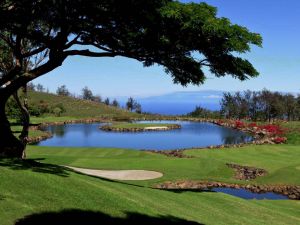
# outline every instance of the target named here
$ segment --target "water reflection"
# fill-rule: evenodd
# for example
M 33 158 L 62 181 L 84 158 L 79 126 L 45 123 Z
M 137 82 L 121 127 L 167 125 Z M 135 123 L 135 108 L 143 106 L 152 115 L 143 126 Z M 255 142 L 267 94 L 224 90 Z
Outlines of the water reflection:
M 64 137 L 66 132 L 67 132 L 68 127 L 64 125 L 60 125 L 62 126 L 51 126 L 47 129 L 50 129 L 47 131 L 49 131 L 53 134 L 55 134 L 55 136 L 62 137 Z M 47 130 L 46 128 L 45 130 Z
M 143 149 L 152 149 L 163 150 L 198 147 L 204 147 L 212 145 L 231 144 L 235 144 L 253 140 L 250 136 L 242 132 L 208 123 L 191 122 L 183 121 L 142 121 L 149 123 L 176 123 L 181 125 L 181 129 L 177 129 L 168 131 L 158 131 L 134 133 L 128 132 L 121 133 L 119 132 L 106 132 L 99 129 L 100 126 L 105 124 L 72 124 L 57 126 L 51 126 L 46 129 L 55 136 L 52 138 L 41 142 L 39 145 L 44 146 L 66 146 L 89 147 L 113 147 L 120 148 Z

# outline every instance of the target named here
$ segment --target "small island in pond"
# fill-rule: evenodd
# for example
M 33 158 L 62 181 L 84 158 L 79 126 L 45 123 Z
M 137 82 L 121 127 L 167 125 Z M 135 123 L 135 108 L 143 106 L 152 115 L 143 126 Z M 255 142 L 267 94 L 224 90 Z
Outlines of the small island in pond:
M 155 123 L 113 123 L 113 124 L 101 126 L 100 129 L 106 131 L 125 132 L 134 132 L 153 131 L 162 131 L 175 129 L 179 129 L 182 127 L 178 124 L 173 124 Z

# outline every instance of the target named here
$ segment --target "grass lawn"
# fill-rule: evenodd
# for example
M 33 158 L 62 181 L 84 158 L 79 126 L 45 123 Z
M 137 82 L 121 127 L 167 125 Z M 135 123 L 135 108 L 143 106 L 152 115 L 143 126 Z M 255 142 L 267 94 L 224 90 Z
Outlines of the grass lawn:
M 194 158 L 171 158 L 161 155 L 133 150 L 90 148 L 60 148 L 29 146 L 27 152 L 29 159 L 23 163 L 6 160 L 0 160 L 0 219 L 0 224 L 7 225 L 13 224 L 16 219 L 22 218 L 26 215 L 32 216 L 24 220 L 28 223 L 36 217 L 41 225 L 47 216 L 46 212 L 52 212 L 51 218 L 61 220 L 68 218 L 68 212 L 61 211 L 68 209 L 77 209 L 75 218 L 88 216 L 88 218 L 95 217 L 99 219 L 109 218 L 114 221 L 120 220 L 130 222 L 132 218 L 141 224 L 147 221 L 155 221 L 159 224 L 190 224 L 186 221 L 193 221 L 199 224 L 300 224 L 300 202 L 288 200 L 246 200 L 220 193 L 198 192 L 188 192 L 177 193 L 152 189 L 152 185 L 163 181 L 187 179 L 200 180 L 213 180 L 231 182 L 235 182 L 232 170 L 225 166 L 225 162 L 230 162 L 265 168 L 270 174 L 251 182 L 277 184 L 281 183 L 300 184 L 300 164 L 299 160 L 300 150 L 297 146 L 286 145 L 271 146 L 270 145 L 245 147 L 240 149 L 212 150 L 189 150 L 185 153 L 196 157 Z M 164 173 L 164 177 L 150 181 L 120 182 L 102 179 L 75 173 L 58 165 L 62 164 L 88 168 L 111 169 L 146 169 L 159 171 Z M 35 163 L 31 159 L 37 160 L 42 163 Z M 38 212 L 43 214 L 37 216 Z
M 281 126 L 286 128 L 288 130 L 286 135 L 288 139 L 288 143 L 290 144 L 299 145 L 300 147 L 300 121 L 291 121 L 293 122 L 288 122 L 280 124 Z

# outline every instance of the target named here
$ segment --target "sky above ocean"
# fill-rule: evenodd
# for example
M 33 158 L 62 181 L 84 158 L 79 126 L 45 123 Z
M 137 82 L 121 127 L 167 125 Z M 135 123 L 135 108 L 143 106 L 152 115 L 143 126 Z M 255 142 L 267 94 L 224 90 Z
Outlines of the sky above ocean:
M 223 78 L 216 78 L 212 75 L 208 74 L 208 79 L 204 85 L 183 87 L 179 85 L 174 85 L 170 76 L 165 73 L 163 67 L 159 66 L 155 66 L 144 68 L 141 63 L 134 60 L 120 57 L 112 58 L 90 58 L 75 56 L 67 59 L 63 65 L 50 73 L 36 80 L 34 83 L 41 83 L 53 93 L 58 86 L 65 84 L 72 93 L 80 94 L 81 89 L 87 85 L 95 94 L 99 94 L 104 97 L 116 97 L 125 96 L 144 97 L 175 92 L 189 91 L 216 90 L 233 91 L 250 89 L 251 90 L 260 90 L 264 88 L 280 91 L 300 92 L 300 28 L 299 24 L 300 18 L 300 1 L 296 0 L 253 0 L 249 1 L 233 0 L 206 0 L 207 3 L 217 7 L 219 17 L 227 17 L 234 23 L 247 27 L 250 31 L 260 33 L 263 38 L 263 48 L 253 47 L 251 52 L 242 56 L 251 61 L 260 73 L 260 77 L 242 82 L 229 77 Z

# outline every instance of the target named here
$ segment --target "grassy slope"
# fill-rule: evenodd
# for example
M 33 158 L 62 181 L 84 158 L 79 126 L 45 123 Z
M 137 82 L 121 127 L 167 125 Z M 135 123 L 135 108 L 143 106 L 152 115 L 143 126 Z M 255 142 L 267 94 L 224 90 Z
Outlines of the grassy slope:
M 204 193 L 189 192 L 177 193 L 152 189 L 144 186 L 146 182 L 135 182 L 135 185 L 122 182 L 114 182 L 74 173 L 57 166 L 52 166 L 45 164 L 35 166 L 13 163 L 2 160 L 0 164 L 0 191 L 0 225 L 12 225 L 14 220 L 30 214 L 48 211 L 60 211 L 64 209 L 76 208 L 83 210 L 94 210 L 117 217 L 125 217 L 127 212 L 132 212 L 154 217 L 171 216 L 206 224 L 300 224 L 300 202 L 284 200 L 276 201 L 267 201 L 245 200 L 220 193 Z M 142 168 L 159 170 L 164 172 L 167 179 L 177 179 L 183 176 L 188 178 L 201 179 L 223 177 L 230 180 L 232 175 L 229 171 L 222 173 L 223 167 L 217 169 L 220 165 L 219 161 L 227 154 L 227 158 L 223 161 L 244 162 L 251 158 L 251 165 L 261 166 L 253 160 L 253 153 L 251 149 L 235 150 L 231 152 L 223 151 L 188 151 L 198 157 L 193 159 L 175 159 L 143 152 L 124 150 L 50 148 L 30 147 L 28 152 L 29 158 L 44 158 L 43 162 L 61 163 L 94 168 Z M 267 146 L 262 146 L 255 151 L 262 153 L 264 157 L 271 155 L 271 159 L 283 158 L 282 167 L 289 164 L 288 161 L 292 158 L 299 157 L 299 150 L 291 146 L 285 146 L 281 149 L 274 149 L 278 156 L 267 149 Z M 277 174 L 275 167 L 265 158 L 266 165 L 269 169 L 274 168 L 272 173 Z M 280 177 L 274 176 L 271 182 L 277 182 Z M 298 183 L 300 179 L 295 179 L 294 183 Z M 286 177 L 294 175 L 287 173 Z M 287 156 L 287 151 L 291 156 Z
M 66 112 L 62 114 L 62 119 L 59 119 L 59 117 L 53 117 L 49 120 L 55 120 L 57 119 L 61 121 L 72 118 L 89 118 L 106 117 L 110 118 L 115 117 L 139 117 L 139 114 L 129 112 L 125 110 L 116 108 L 114 107 L 108 106 L 102 103 L 98 103 L 64 96 L 59 96 L 52 94 L 37 92 L 29 92 L 29 104 L 32 103 L 38 104 L 40 101 L 44 101 L 50 105 L 48 106 L 53 106 L 59 103 L 63 104 L 66 110 Z M 48 123 L 49 121 L 48 117 L 47 119 Z
M 70 120 L 82 119 L 89 118 L 109 118 L 118 119 L 139 118 L 144 116 L 139 114 L 130 112 L 126 110 L 117 108 L 100 103 L 78 99 L 72 98 L 73 97 L 60 96 L 53 94 L 46 93 L 40 92 L 32 92 L 32 90 L 29 94 L 29 104 L 38 104 L 42 101 L 46 102 L 50 107 L 54 106 L 59 103 L 63 104 L 66 110 L 59 118 L 53 115 L 45 115 L 41 117 L 31 117 L 31 123 L 38 124 L 36 123 L 51 122 L 62 122 Z M 35 137 L 40 136 L 44 133 L 40 131 L 30 131 L 29 137 Z M 21 126 L 12 126 L 12 131 L 21 131 Z M 15 134 L 18 136 L 18 133 Z

